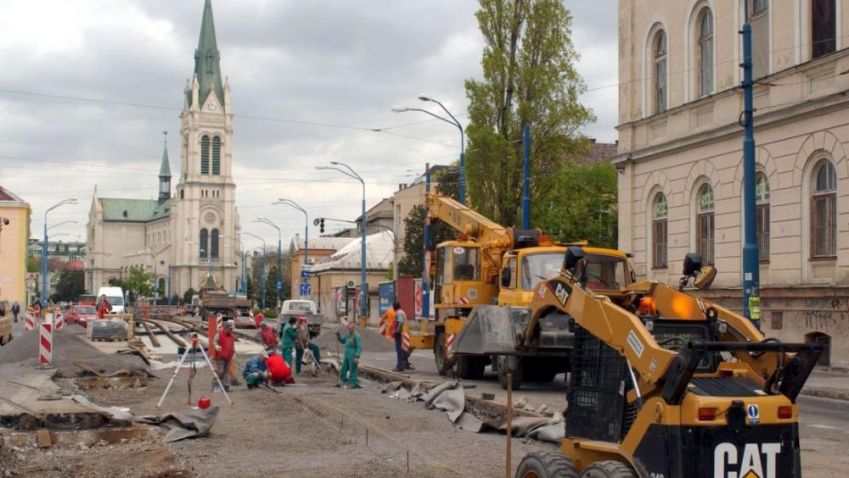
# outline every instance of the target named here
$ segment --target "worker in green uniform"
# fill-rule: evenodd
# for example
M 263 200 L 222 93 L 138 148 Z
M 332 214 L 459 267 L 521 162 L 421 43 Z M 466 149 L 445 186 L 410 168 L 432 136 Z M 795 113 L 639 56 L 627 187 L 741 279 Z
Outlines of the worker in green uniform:
M 281 334 L 281 353 L 287 364 L 291 367 L 294 362 L 293 359 L 293 350 L 298 334 L 298 333 L 294 325 L 297 321 L 297 317 L 290 317 L 287 323 L 284 327 Z
M 342 386 L 347 382 L 349 389 L 360 388 L 357 377 L 358 365 L 359 360 L 362 349 L 362 340 L 360 335 L 356 330 L 353 320 L 347 327 L 347 334 L 342 336 L 338 330 L 335 332 L 340 343 L 344 344 L 344 358 L 340 373 L 340 379 Z

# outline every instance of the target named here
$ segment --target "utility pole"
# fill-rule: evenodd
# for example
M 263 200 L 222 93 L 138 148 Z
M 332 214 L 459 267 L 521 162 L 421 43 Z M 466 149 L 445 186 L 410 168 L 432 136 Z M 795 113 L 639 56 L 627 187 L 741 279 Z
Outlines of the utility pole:
M 755 147 L 753 118 L 752 38 L 748 7 L 748 2 L 744 2 L 744 22 L 741 33 L 743 42 L 743 81 L 742 86 L 744 98 L 743 124 L 744 128 L 743 151 L 744 242 L 742 251 L 743 271 L 743 314 L 760 329 L 759 268 L 759 254 L 756 236 L 755 179 Z
M 424 255 L 422 277 L 422 319 L 427 320 L 430 314 L 430 283 L 429 270 L 431 254 L 430 248 L 431 236 L 431 228 L 428 203 L 431 187 L 431 179 L 430 164 L 426 162 L 425 187 L 425 222 L 423 230 L 423 253 Z
M 522 207 L 522 228 L 527 230 L 531 228 L 530 217 L 530 207 L 531 203 L 530 194 L 530 130 L 529 125 L 525 124 L 523 130 L 523 184 Z

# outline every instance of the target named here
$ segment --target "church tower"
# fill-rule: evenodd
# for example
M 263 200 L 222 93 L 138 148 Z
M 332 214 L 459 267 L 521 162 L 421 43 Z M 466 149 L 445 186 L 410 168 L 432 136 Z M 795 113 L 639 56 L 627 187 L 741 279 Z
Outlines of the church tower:
M 163 150 L 159 175 L 159 194 L 158 201 L 161 203 L 170 199 L 171 189 L 171 177 L 170 166 L 167 149 L 167 139 L 166 139 Z
M 172 202 L 173 260 L 173 278 L 177 292 L 191 288 L 198 290 L 210 271 L 219 285 L 232 292 L 236 287 L 237 274 L 239 221 L 235 206 L 235 185 L 232 175 L 232 148 L 233 116 L 227 79 L 222 81 L 219 52 L 216 39 L 211 0 L 205 0 L 198 45 L 194 57 L 194 74 L 185 91 L 184 106 L 181 116 L 181 150 L 180 175 Z

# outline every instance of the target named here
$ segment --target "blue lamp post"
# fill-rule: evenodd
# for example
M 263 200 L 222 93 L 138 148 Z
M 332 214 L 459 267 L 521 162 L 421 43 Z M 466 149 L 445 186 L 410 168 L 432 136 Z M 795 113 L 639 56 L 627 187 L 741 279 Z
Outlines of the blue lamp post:
M 760 328 L 759 271 L 759 253 L 756 234 L 755 184 L 756 180 L 755 159 L 755 146 L 753 122 L 753 111 L 752 44 L 751 27 L 749 19 L 748 2 L 744 2 L 744 22 L 741 32 L 743 43 L 743 80 L 742 84 L 744 100 L 743 181 L 744 215 L 744 242 L 742 250 L 743 274 L 743 307 L 744 315 Z
M 361 274 L 360 297 L 360 317 L 363 321 L 367 316 L 367 308 L 366 259 L 366 220 L 365 197 L 365 183 L 362 177 L 354 171 L 351 167 L 344 163 L 335 161 L 330 161 L 331 166 L 316 166 L 316 169 L 330 169 L 338 171 L 351 178 L 359 181 L 362 185 L 361 220 Z
M 310 278 L 308 270 L 309 244 L 308 226 L 309 224 L 309 216 L 306 210 L 297 203 L 290 199 L 280 198 L 278 201 L 272 204 L 279 205 L 287 205 L 302 212 L 305 216 L 305 236 L 304 259 L 302 267 L 302 276 L 300 288 L 301 292 L 300 296 L 308 298 L 311 294 L 310 285 Z
M 40 293 L 42 305 L 46 305 L 48 297 L 48 229 L 47 214 L 52 210 L 67 204 L 77 204 L 77 198 L 69 198 L 61 201 L 52 206 L 45 211 L 44 216 L 43 241 L 41 263 L 42 284 L 41 295 Z
M 459 188 L 458 199 L 461 204 L 465 204 L 465 186 L 466 182 L 465 177 L 466 173 L 465 158 L 465 137 L 464 130 L 461 124 L 451 112 L 439 101 L 425 95 L 420 95 L 418 99 L 425 102 L 432 102 L 438 104 L 443 111 L 450 117 L 446 118 L 421 108 L 399 107 L 395 107 L 390 110 L 397 113 L 412 111 L 416 111 L 424 113 L 454 126 L 460 131 L 459 184 Z

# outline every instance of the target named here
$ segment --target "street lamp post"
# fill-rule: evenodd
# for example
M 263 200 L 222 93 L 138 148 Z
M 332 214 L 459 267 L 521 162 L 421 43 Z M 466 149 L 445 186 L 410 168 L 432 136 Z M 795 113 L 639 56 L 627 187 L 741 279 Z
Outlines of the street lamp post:
M 263 245 L 263 253 L 260 272 L 260 299 L 261 307 L 265 310 L 266 298 L 266 291 L 265 282 L 266 284 L 265 271 L 266 251 L 267 249 L 265 240 L 259 236 L 248 232 L 243 231 L 241 234 L 250 236 L 257 239 L 261 241 Z
M 432 102 L 438 104 L 443 111 L 450 117 L 446 118 L 421 108 L 397 107 L 392 108 L 392 111 L 398 113 L 410 111 L 416 111 L 424 113 L 454 126 L 460 131 L 459 182 L 459 186 L 458 199 L 461 204 L 465 204 L 465 185 L 466 181 L 465 150 L 465 135 L 463 126 L 449 110 L 439 101 L 425 95 L 420 95 L 418 99 L 425 102 Z
M 41 266 L 42 280 L 41 300 L 42 305 L 46 305 L 48 297 L 48 231 L 47 214 L 52 210 L 67 204 L 77 204 L 77 198 L 69 198 L 58 202 L 46 210 L 44 214 L 44 218 L 42 256 Z
M 344 163 L 335 161 L 331 161 L 331 166 L 317 166 L 316 169 L 330 169 L 338 171 L 347 176 L 357 180 L 362 183 L 361 224 L 362 231 L 361 238 L 361 269 L 360 302 L 360 314 L 361 320 L 365 320 L 367 313 L 366 266 L 366 220 L 365 197 L 365 183 L 362 177 L 354 171 L 351 167 Z
M 263 217 L 257 217 L 254 222 L 260 222 L 269 225 L 277 230 L 278 234 L 277 266 L 278 274 L 276 287 L 277 295 L 277 304 L 280 304 L 282 289 L 282 235 L 281 228 L 268 219 Z
M 310 282 L 310 276 L 308 270 L 309 246 L 309 237 L 308 233 L 309 215 L 307 211 L 297 203 L 290 199 L 280 198 L 278 201 L 272 204 L 279 205 L 287 205 L 300 211 L 305 215 L 305 236 L 304 259 L 302 266 L 301 282 L 300 289 L 300 296 L 307 298 L 311 295 Z

